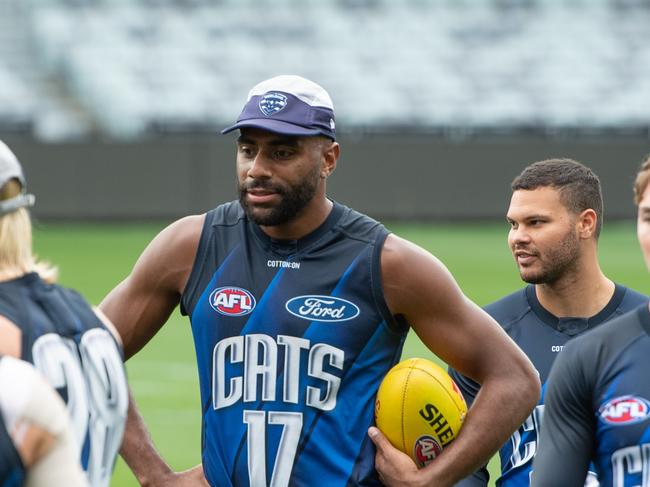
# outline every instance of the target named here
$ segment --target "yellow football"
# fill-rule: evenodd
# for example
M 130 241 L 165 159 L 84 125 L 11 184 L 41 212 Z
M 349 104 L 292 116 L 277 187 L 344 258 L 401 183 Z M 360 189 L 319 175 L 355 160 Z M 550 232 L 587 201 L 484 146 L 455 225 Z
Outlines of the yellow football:
M 442 449 L 455 439 L 463 423 L 467 411 L 467 407 L 459 388 L 446 371 L 431 361 L 420 358 L 412 358 L 399 363 L 389 370 L 382 382 L 378 391 L 375 406 L 375 415 L 376 425 L 396 448 L 409 455 L 420 468 L 425 466 L 441 453 Z

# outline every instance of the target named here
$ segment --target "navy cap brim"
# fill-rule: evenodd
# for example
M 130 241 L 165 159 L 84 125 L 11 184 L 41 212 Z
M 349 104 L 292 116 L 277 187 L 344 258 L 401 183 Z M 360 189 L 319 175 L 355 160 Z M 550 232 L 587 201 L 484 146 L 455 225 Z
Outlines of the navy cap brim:
M 317 129 L 307 128 L 279 120 L 267 119 L 249 119 L 240 121 L 233 125 L 226 128 L 221 131 L 222 134 L 227 134 L 237 129 L 246 128 L 257 128 L 280 134 L 296 136 L 310 136 L 323 135 L 328 137 L 332 137 Z

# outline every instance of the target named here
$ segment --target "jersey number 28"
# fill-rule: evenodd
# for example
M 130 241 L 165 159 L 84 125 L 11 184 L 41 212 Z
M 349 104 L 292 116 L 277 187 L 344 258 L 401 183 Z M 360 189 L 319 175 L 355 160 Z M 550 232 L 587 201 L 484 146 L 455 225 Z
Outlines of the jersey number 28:
M 115 459 L 121 443 L 128 404 L 128 391 L 121 357 L 113 339 L 107 330 L 100 328 L 94 328 L 85 332 L 77 345 L 74 340 L 51 333 L 43 335 L 35 341 L 32 351 L 34 364 L 54 388 L 67 390 L 67 405 L 79 449 L 80 456 L 87 434 L 89 438 L 88 463 L 86 469 L 90 484 L 94 487 L 103 486 L 108 487 Z

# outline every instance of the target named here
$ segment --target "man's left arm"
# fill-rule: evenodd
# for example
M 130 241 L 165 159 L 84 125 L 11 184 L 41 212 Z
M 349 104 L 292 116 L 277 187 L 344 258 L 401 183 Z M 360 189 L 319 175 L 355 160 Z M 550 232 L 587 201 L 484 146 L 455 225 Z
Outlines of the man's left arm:
M 568 344 L 555 360 L 546 384 L 545 406 L 539 441 L 539 447 L 533 463 L 532 485 L 543 487 L 554 487 L 558 485 L 569 487 L 582 487 L 585 483 L 595 439 L 594 423 L 589 388 L 585 380 L 583 361 L 580 356 L 576 341 Z M 593 349 L 587 354 L 594 356 Z
M 457 439 L 426 467 L 419 471 L 409 457 L 392 447 L 375 427 L 368 432 L 378 448 L 375 466 L 386 485 L 452 485 L 487 463 L 491 457 L 530 413 L 539 400 L 540 386 L 538 374 L 530 361 L 494 320 L 464 295 L 445 266 L 429 253 L 414 244 L 392 235 L 387 238 L 382 253 L 382 281 L 387 302 L 392 314 L 402 315 L 429 349 L 450 366 L 482 385 Z

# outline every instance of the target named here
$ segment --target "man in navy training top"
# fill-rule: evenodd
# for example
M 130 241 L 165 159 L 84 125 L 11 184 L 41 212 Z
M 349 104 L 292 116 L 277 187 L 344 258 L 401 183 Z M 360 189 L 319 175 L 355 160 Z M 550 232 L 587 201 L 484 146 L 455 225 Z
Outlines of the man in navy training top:
M 578 162 L 568 159 L 551 159 L 530 164 L 512 183 L 512 196 L 506 219 L 510 226 L 508 241 L 522 280 L 530 285 L 485 307 L 527 355 L 539 371 L 542 384 L 546 382 L 552 363 L 570 339 L 628 311 L 647 301 L 646 297 L 607 278 L 601 270 L 598 259 L 598 238 L 602 227 L 603 209 L 600 181 L 593 171 Z M 538 432 L 544 409 L 544 393 L 533 412 L 500 449 L 501 475 L 496 485 L 510 487 L 529 486 L 534 454 L 538 447 Z M 451 373 L 470 404 L 478 396 L 479 385 L 452 369 Z M 464 487 L 487 485 L 489 474 L 485 466 L 458 484 Z
M 601 487 L 650 486 L 650 381 L 648 375 L 650 368 L 650 312 L 648 304 L 643 304 L 636 309 L 572 341 L 565 349 L 553 366 L 547 384 L 545 418 L 541 429 L 540 448 L 534 462 L 533 485 L 541 487 L 579 487 L 591 462 L 595 467 Z M 646 264 L 650 269 L 650 155 L 642 165 L 635 182 L 635 202 L 638 206 L 637 233 Z
M 377 222 L 326 197 L 326 182 L 336 167 L 339 154 L 332 101 L 323 87 L 301 77 L 284 75 L 261 82 L 252 89 L 236 124 L 223 132 L 239 130 L 235 151 L 239 198 L 201 215 L 185 217 L 162 231 L 144 251 L 130 275 L 107 296 L 101 306 L 122 333 L 127 357 L 133 355 L 152 338 L 180 302 L 182 312 L 190 317 L 199 371 L 202 408 L 202 466 L 175 474 L 160 457 L 147 437 L 143 420 L 132 407 L 122 452 L 140 482 L 155 485 L 196 485 L 205 478 L 213 486 L 337 486 L 380 485 L 379 474 L 386 485 L 449 484 L 479 467 L 529 414 L 539 397 L 539 383 L 532 364 L 492 319 L 464 296 L 446 268 L 426 251 L 392 234 Z M 399 360 L 405 335 L 410 325 L 433 352 L 485 386 L 458 439 L 423 470 L 388 443 L 372 424 L 375 394 L 384 374 Z M 376 459 L 374 443 L 381 445 Z

